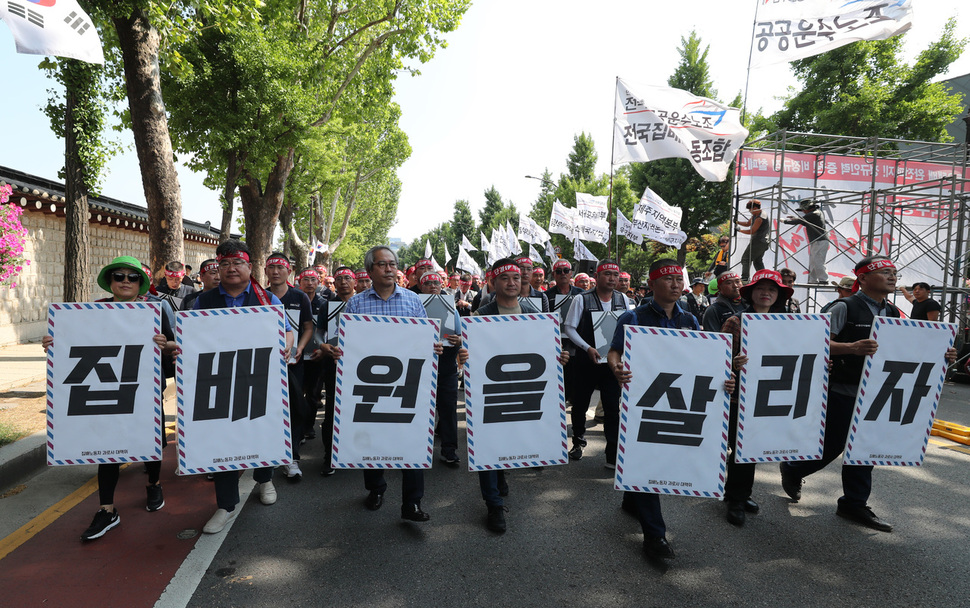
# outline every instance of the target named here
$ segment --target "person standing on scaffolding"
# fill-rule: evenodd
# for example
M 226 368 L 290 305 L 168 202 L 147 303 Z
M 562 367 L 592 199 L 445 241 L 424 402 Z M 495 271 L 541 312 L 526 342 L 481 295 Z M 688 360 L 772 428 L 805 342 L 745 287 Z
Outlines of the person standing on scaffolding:
M 749 200 L 746 205 L 751 214 L 751 220 L 736 219 L 736 225 L 747 227 L 749 229 L 737 228 L 738 233 L 750 235 L 750 241 L 741 258 L 742 272 L 741 283 L 747 283 L 749 278 L 749 270 L 752 262 L 756 272 L 764 269 L 763 256 L 768 249 L 770 228 L 769 218 L 762 216 L 761 202 L 757 200 Z
M 783 223 L 791 225 L 801 225 L 805 227 L 808 239 L 809 261 L 808 267 L 809 273 L 808 283 L 827 284 L 829 280 L 825 262 L 830 243 L 828 238 L 826 225 L 818 204 L 812 199 L 805 198 L 798 202 L 799 211 L 803 213 L 802 218 L 790 216 L 783 220 Z

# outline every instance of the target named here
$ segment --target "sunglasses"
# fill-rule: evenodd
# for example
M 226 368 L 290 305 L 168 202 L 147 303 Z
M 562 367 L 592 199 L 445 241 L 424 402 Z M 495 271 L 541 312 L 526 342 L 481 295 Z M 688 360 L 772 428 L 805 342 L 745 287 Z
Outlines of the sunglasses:
M 111 277 L 114 282 L 123 282 L 127 279 L 130 283 L 141 283 L 141 276 L 139 273 L 135 273 L 113 272 Z
M 555 274 L 567 274 L 571 272 L 571 269 L 560 268 L 555 270 Z

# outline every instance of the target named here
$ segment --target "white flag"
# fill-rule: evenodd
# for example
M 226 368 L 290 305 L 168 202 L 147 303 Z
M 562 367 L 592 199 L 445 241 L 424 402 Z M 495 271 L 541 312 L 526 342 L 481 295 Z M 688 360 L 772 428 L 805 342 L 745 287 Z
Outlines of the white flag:
M 625 217 L 619 207 L 617 210 L 617 233 L 625 237 L 629 240 L 639 245 L 642 241 L 643 235 L 635 228 L 634 224 Z
M 585 193 L 575 192 L 577 205 L 575 214 L 576 237 L 585 241 L 605 244 L 609 243 L 610 231 L 608 216 L 608 196 L 596 196 Z
M 81 8 L 75 0 L 38 0 L 16 1 L 0 2 L 0 17 L 9 27 L 13 35 L 18 53 L 60 56 L 103 65 L 104 59 L 101 41 L 91 19 Z
M 667 87 L 637 85 L 635 91 L 621 79 L 617 79 L 617 86 L 614 125 L 614 165 L 621 165 L 633 162 L 646 162 L 667 158 L 687 158 L 700 175 L 709 181 L 724 181 L 732 161 L 749 133 L 741 124 L 739 110 L 679 89 Z
M 574 257 L 578 260 L 584 260 L 597 261 L 597 259 L 578 238 L 574 240 Z
M 443 242 L 444 254 L 444 258 L 445 266 L 447 266 L 449 261 L 451 260 L 451 257 L 449 252 L 448 251 L 446 243 Z
M 462 235 L 462 242 L 460 248 L 466 251 L 476 251 L 477 249 L 473 246 L 465 235 Z
M 480 232 L 480 251 L 487 253 L 491 251 L 491 244 L 484 234 L 484 232 Z
M 554 203 L 550 219 L 549 232 L 560 234 L 572 239 L 575 233 L 575 208 L 567 208 L 557 201 L 554 201 Z
M 751 51 L 751 68 L 810 57 L 861 40 L 883 40 L 906 31 L 912 26 L 912 0 L 854 0 L 805 0 L 798 2 L 759 2 Z
M 558 259 L 558 256 L 553 245 L 552 246 L 551 240 L 547 240 L 545 244 L 545 248 L 546 256 L 553 262 Z
M 506 227 L 506 232 L 508 236 L 508 241 L 510 248 L 510 254 L 518 255 L 518 254 L 522 253 L 522 250 L 518 237 L 512 227 L 509 220 L 507 220 Z
M 638 231 L 649 239 L 672 246 L 680 247 L 687 238 L 686 234 L 680 230 L 680 221 L 682 217 L 682 209 L 670 205 L 650 189 L 646 188 L 639 204 L 635 206 L 633 218 L 634 230 Z
M 430 259 L 432 258 L 432 249 L 430 245 L 430 241 L 426 239 L 426 244 L 424 253 L 424 257 Z
M 460 249 L 456 264 L 456 267 L 467 272 L 475 274 L 481 274 L 481 270 L 477 264 L 465 250 Z
M 534 246 L 530 242 L 529 247 L 529 257 L 535 264 L 540 266 L 544 264 L 544 262 L 541 256 Z
M 531 243 L 541 245 L 550 238 L 548 232 L 542 228 L 531 218 L 527 216 L 521 216 L 519 223 L 519 240 L 525 241 Z

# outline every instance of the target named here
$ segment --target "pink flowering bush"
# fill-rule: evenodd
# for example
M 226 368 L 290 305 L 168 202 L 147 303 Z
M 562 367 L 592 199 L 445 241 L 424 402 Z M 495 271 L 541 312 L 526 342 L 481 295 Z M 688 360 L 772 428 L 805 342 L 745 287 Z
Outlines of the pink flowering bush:
M 24 247 L 27 235 L 27 231 L 20 222 L 22 211 L 18 205 L 8 202 L 12 193 L 12 187 L 8 184 L 0 185 L 0 286 L 9 285 L 16 288 L 15 278 L 22 272 L 24 266 L 29 265 L 29 261 L 24 258 Z

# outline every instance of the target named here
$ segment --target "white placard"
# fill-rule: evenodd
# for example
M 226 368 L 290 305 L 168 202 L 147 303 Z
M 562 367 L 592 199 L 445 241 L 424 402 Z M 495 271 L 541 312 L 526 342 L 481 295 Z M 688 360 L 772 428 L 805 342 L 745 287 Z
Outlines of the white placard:
M 444 340 L 446 336 L 457 334 L 458 330 L 456 318 L 457 314 L 453 296 L 445 294 L 419 294 L 427 313 L 428 317 L 437 321 L 442 333 L 441 339 Z
M 559 315 L 560 323 L 560 329 L 561 333 L 565 333 L 564 326 L 564 322 L 573 299 L 576 295 L 570 294 L 564 295 L 555 290 L 555 289 L 546 292 L 547 297 L 551 308 L 551 311 Z
M 627 311 L 626 310 L 606 311 L 590 311 L 593 327 L 594 347 L 604 360 L 609 350 L 615 331 L 618 317 Z
M 469 358 L 464 367 L 466 420 L 467 430 L 469 471 L 554 465 L 568 463 L 563 373 L 560 361 L 561 345 L 558 315 L 549 313 L 461 317 L 463 345 L 469 351 Z
M 724 490 L 730 397 L 722 387 L 731 374 L 732 337 L 728 334 L 627 325 L 624 329 L 624 366 L 633 373 L 631 382 L 623 386 L 620 417 L 619 440 L 614 488 L 618 490 L 721 498 Z
M 287 364 L 283 354 L 285 347 L 285 313 L 281 305 L 181 311 L 177 313 L 176 338 L 180 351 L 177 361 L 178 426 L 179 474 L 194 474 L 274 466 L 288 463 L 292 457 L 292 440 L 289 416 Z
M 878 343 L 878 351 L 865 359 L 863 375 L 855 401 L 856 405 L 843 459 L 848 465 L 901 465 L 918 466 L 922 464 L 946 373 L 945 351 L 954 344 L 957 326 L 953 324 L 882 317 L 874 317 L 870 338 Z
M 830 323 L 829 314 L 760 314 L 744 313 L 741 317 L 741 354 L 750 358 L 740 375 L 738 422 L 735 460 L 747 463 L 822 459 L 824 424 L 827 400 Z
M 337 364 L 332 460 L 334 468 L 430 468 L 432 462 L 437 370 L 437 355 L 433 352 L 439 330 L 435 319 L 341 314 L 337 346 L 344 352 Z
M 47 354 L 47 465 L 95 464 L 161 460 L 162 440 L 161 351 L 153 341 L 154 334 L 161 332 L 160 304 L 142 302 L 106 303 L 53 303 L 48 308 L 48 334 L 54 341 Z
M 327 313 L 326 342 L 331 345 L 337 345 L 338 327 L 338 320 L 347 303 L 343 301 L 327 301 Z

